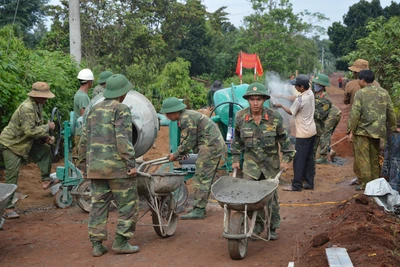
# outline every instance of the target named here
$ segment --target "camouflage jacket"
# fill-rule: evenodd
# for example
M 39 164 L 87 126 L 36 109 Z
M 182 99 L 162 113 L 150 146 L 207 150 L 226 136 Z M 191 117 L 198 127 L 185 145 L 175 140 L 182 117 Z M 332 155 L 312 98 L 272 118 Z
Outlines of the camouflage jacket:
M 188 154 L 192 149 L 195 154 L 200 150 L 202 146 L 208 147 L 212 153 L 210 157 L 215 156 L 213 157 L 221 156 L 225 154 L 227 149 L 225 142 L 218 127 L 210 118 L 203 114 L 192 110 L 186 110 L 181 113 L 178 125 L 181 131 L 181 143 L 177 150 L 173 153 L 174 157 L 178 157 L 180 155 Z
M 11 150 L 14 153 L 20 156 L 27 158 L 30 151 L 35 140 L 49 136 L 49 129 L 48 125 L 44 123 L 42 116 L 42 108 L 36 104 L 33 98 L 29 97 L 19 106 L 12 116 L 9 124 L 5 127 L 0 136 L 0 143 Z
M 113 99 L 107 99 L 93 106 L 89 111 L 79 144 L 79 159 L 86 158 L 87 178 L 94 179 L 109 179 L 128 178 L 127 169 L 135 168 L 135 153 L 132 141 L 132 117 L 129 107 Z
M 327 119 L 326 121 L 333 121 L 331 120 L 336 121 L 340 120 L 341 116 L 341 110 L 336 106 L 332 104 L 332 106 Z
M 98 84 L 93 90 L 92 95 L 92 99 L 97 95 L 100 93 L 102 93 L 105 89 L 102 85 Z
M 254 179 L 258 179 L 262 172 L 266 178 L 272 178 L 276 175 L 280 168 L 279 145 L 280 144 L 282 155 L 282 161 L 286 163 L 290 162 L 295 155 L 295 151 L 292 144 L 290 143 L 286 129 L 283 126 L 283 119 L 279 113 L 268 108 L 264 108 L 259 126 L 254 121 L 251 114 L 250 107 L 237 112 L 235 120 L 235 131 L 232 146 L 233 162 L 239 162 L 241 153 L 244 152 L 244 162 L 243 171 Z
M 329 114 L 332 106 L 332 103 L 326 91 L 324 90 L 323 92 L 319 94 L 315 93 L 315 106 L 314 119 L 316 126 L 317 132 L 316 136 L 320 136 L 323 134 L 325 126 L 325 122 L 328 117 Z
M 372 138 L 386 138 L 386 124 L 389 123 L 391 132 L 396 130 L 396 115 L 395 115 L 392 101 L 387 91 L 381 88 L 372 85 L 363 88 L 356 93 L 348 121 L 348 132 L 352 131 L 352 134 L 366 136 Z

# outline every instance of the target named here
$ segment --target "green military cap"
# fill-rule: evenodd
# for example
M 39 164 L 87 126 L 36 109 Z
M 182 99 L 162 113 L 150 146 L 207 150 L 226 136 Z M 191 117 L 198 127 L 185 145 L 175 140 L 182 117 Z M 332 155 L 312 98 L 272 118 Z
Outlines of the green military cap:
M 331 86 L 329 81 L 329 77 L 327 75 L 323 74 L 318 74 L 317 77 L 313 78 L 312 81 L 313 82 L 320 85 L 329 87 Z
M 101 73 L 99 77 L 99 84 L 106 83 L 107 79 L 114 74 L 110 71 L 104 71 L 102 72 Z
M 160 113 L 165 113 L 163 114 L 177 112 L 185 109 L 186 107 L 186 106 L 182 101 L 175 97 L 171 97 L 166 99 L 165 99 L 162 104 L 162 109 L 161 107 Z
M 129 82 L 125 76 L 120 74 L 113 74 L 112 76 L 107 79 L 107 82 L 106 87 L 103 93 L 104 98 L 116 98 L 122 96 L 128 92 L 133 89 L 133 85 Z
M 254 95 L 267 97 L 265 98 L 267 99 L 271 98 L 270 97 L 270 95 L 268 94 L 266 89 L 265 86 L 260 83 L 253 83 L 248 86 L 248 87 L 245 94 L 244 93 L 243 98 L 247 100 L 249 96 L 254 96 Z

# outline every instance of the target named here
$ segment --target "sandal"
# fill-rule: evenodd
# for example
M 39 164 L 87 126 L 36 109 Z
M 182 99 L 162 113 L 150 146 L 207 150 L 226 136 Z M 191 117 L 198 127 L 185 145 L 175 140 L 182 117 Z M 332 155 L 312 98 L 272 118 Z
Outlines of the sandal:
M 285 186 L 287 187 L 283 187 L 282 190 L 285 191 L 301 191 L 301 188 L 300 190 L 296 189 L 295 189 L 291 186 Z
M 43 181 L 42 184 L 43 190 L 45 190 L 51 187 L 60 182 L 57 178 L 50 180 L 48 184 L 46 184 L 44 183 L 49 181 L 47 180 L 48 181 Z
M 8 219 L 15 219 L 21 217 L 14 211 L 10 211 L 12 212 L 8 212 L 3 214 L 3 218 Z

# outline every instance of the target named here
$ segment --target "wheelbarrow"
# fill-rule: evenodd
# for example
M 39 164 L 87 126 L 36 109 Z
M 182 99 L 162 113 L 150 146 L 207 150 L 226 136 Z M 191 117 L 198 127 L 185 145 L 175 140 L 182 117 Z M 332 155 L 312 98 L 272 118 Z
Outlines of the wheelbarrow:
M 8 201 L 17 188 L 17 185 L 13 184 L 10 184 L 0 183 L 0 229 L 2 229 L 3 224 L 4 226 L 5 219 L 2 217 Z
M 156 233 L 156 234 L 163 238 L 172 236 L 177 228 L 178 220 L 178 216 L 176 210 L 178 203 L 174 197 L 173 193 L 180 195 L 179 190 L 187 173 L 178 171 L 168 172 L 164 172 L 158 171 L 158 167 L 169 162 L 168 156 L 154 160 L 143 162 L 137 169 L 137 174 L 136 179 L 138 180 L 137 187 L 139 197 L 144 200 L 148 207 L 139 217 L 138 221 L 149 212 L 151 212 L 152 218 L 152 225 Z M 148 225 L 150 224 L 138 223 L 138 225 Z
M 222 236 L 228 240 L 228 249 L 230 257 L 235 260 L 240 260 L 245 258 L 247 254 L 248 240 L 251 236 L 268 242 L 271 234 L 268 231 L 268 238 L 266 239 L 253 233 L 256 222 L 257 215 L 261 210 L 265 210 L 265 217 L 263 220 L 265 227 L 269 231 L 272 213 L 268 205 L 273 198 L 274 192 L 277 188 L 279 183 L 279 179 L 283 171 L 281 169 L 274 179 L 268 179 L 260 181 L 254 181 L 237 178 L 235 169 L 233 176 L 223 176 L 212 185 L 211 190 L 214 197 L 224 209 L 224 224 Z M 231 215 L 232 209 L 236 212 Z M 248 213 L 252 212 L 251 219 Z

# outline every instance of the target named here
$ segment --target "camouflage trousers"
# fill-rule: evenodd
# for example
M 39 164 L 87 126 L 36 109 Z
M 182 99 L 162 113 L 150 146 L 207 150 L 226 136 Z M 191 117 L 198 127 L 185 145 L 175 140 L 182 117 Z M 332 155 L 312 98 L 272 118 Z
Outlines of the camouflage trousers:
M 139 200 L 137 190 L 137 180 L 134 178 L 124 178 L 122 179 L 91 179 L 92 192 L 88 226 L 90 241 L 102 241 L 107 240 L 107 223 L 109 212 L 109 207 L 111 200 L 115 201 L 118 211 L 118 220 L 116 228 L 116 233 L 130 239 L 134 234 L 139 212 Z
M 323 158 L 327 158 L 328 154 L 330 150 L 330 146 L 332 134 L 333 134 L 341 118 L 341 114 L 337 114 L 339 115 L 334 118 L 325 120 L 325 130 L 320 139 L 320 157 Z
M 366 183 L 371 181 L 380 177 L 379 152 L 380 154 L 380 139 L 372 138 L 364 136 L 357 135 L 353 135 L 354 157 L 355 164 L 356 164 L 360 173 L 359 179 L 361 180 L 361 187 L 365 188 Z
M 221 157 L 222 156 L 213 156 L 211 151 L 207 148 L 201 148 L 198 154 L 198 157 L 196 161 L 196 169 L 195 173 L 193 177 L 193 185 L 194 196 L 193 207 L 201 208 L 205 209 L 207 205 L 210 192 L 211 188 L 211 184 L 216 173 Z
M 52 163 L 52 154 L 51 147 L 47 144 L 43 144 L 34 142 L 28 156 L 28 158 L 37 164 L 41 172 L 41 180 L 43 181 L 50 180 L 50 175 Z M 20 167 L 24 159 L 20 156 L 15 154 L 9 149 L 0 144 L 0 158 L 3 158 L 6 170 L 6 184 L 15 184 L 17 185 Z M 11 210 L 15 206 L 12 204 L 13 194 L 7 203 L 6 208 Z
M 271 217 L 270 228 L 275 229 L 279 228 L 280 226 L 280 210 L 278 198 L 278 193 L 275 189 L 274 194 L 272 200 L 268 203 L 268 207 L 271 212 Z M 257 229 L 261 233 L 264 229 L 264 224 L 263 220 L 265 220 L 265 216 L 266 216 L 264 209 L 258 211 L 255 229 Z M 244 174 L 243 178 L 247 180 L 256 180 L 251 177 L 245 174 Z M 266 179 L 264 175 L 262 173 L 261 176 L 258 180 L 258 181 Z M 253 213 L 248 211 L 248 215 L 251 217 Z

